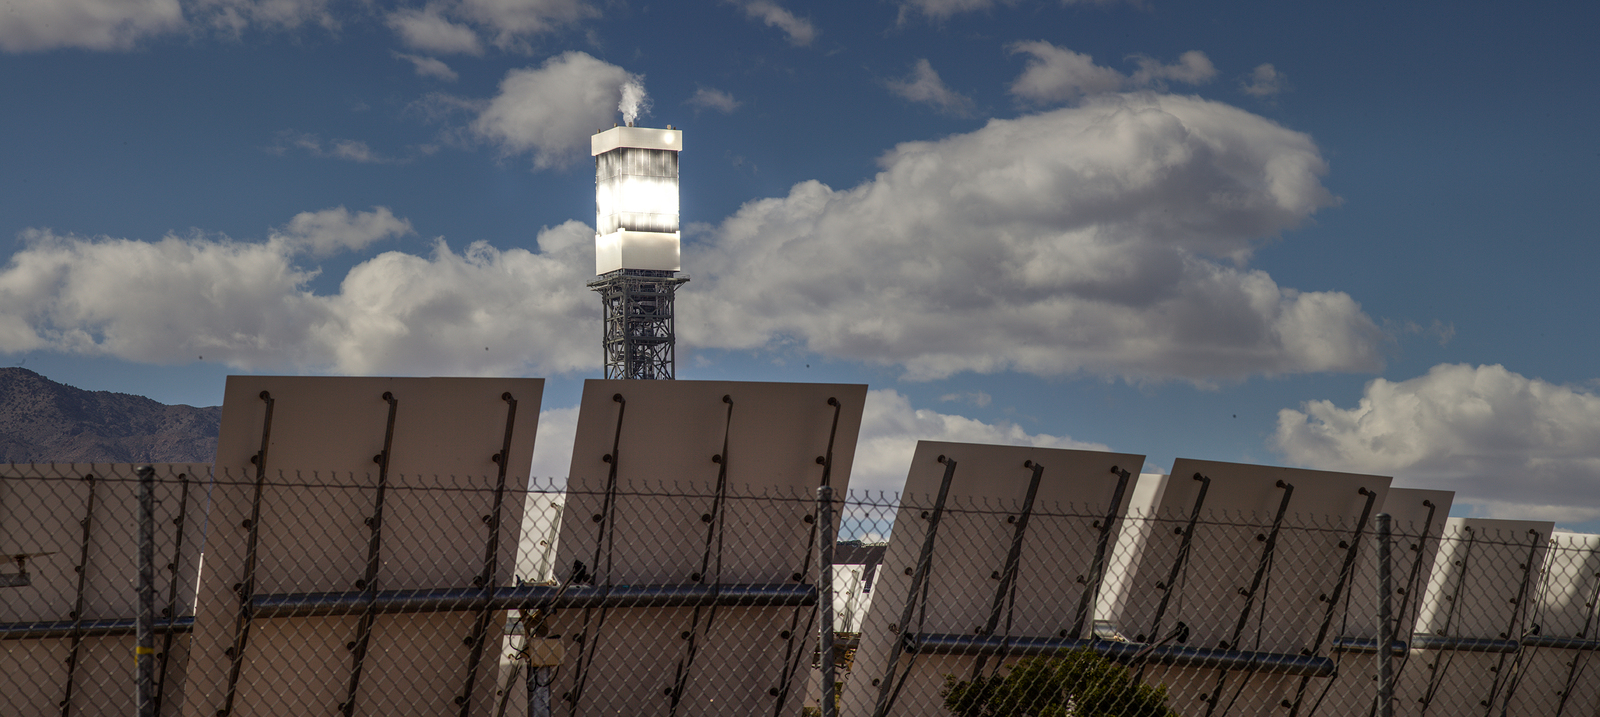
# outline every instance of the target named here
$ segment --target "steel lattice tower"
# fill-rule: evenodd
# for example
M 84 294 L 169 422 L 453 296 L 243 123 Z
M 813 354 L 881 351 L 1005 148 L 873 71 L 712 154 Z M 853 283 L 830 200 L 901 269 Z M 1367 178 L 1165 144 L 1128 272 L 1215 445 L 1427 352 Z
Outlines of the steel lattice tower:
M 587 286 L 601 295 L 604 317 L 602 345 L 606 379 L 673 379 L 675 375 L 674 292 L 690 278 L 680 274 L 678 156 L 682 143 L 682 132 L 669 126 L 665 129 L 617 127 L 594 134 L 590 146 L 596 163 L 596 279 Z
M 621 269 L 604 275 L 587 285 L 601 295 L 604 314 L 603 346 L 606 378 L 649 379 L 673 379 L 675 373 L 674 297 L 677 287 L 690 279 L 669 271 Z

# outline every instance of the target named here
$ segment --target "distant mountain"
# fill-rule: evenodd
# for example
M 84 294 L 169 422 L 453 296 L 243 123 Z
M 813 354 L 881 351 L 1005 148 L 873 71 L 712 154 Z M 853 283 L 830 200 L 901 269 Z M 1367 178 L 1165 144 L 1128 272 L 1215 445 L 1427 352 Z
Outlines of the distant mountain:
M 221 407 L 196 408 L 184 405 L 167 405 L 141 396 L 103 391 L 87 391 L 52 381 L 30 370 L 14 367 L 0 369 L 0 463 L 17 462 L 180 462 L 212 464 L 216 450 Z

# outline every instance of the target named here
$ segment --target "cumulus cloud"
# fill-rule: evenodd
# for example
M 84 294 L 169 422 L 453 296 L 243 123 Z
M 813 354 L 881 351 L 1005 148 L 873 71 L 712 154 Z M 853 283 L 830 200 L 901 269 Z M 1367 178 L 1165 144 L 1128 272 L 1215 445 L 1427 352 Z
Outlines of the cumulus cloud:
M 899 22 L 905 23 L 914 12 L 939 22 L 958 14 L 979 11 L 986 11 L 999 6 L 1017 6 L 1023 0 L 900 0 Z M 1108 5 L 1126 1 L 1130 4 L 1139 5 L 1141 0 L 1060 0 L 1059 4 L 1064 6 L 1075 5 Z
M 1027 101 L 1042 103 L 1057 103 L 1075 100 L 1081 97 L 1127 89 L 1151 88 L 1164 89 L 1168 81 L 1195 84 L 1207 82 L 1215 76 L 1216 70 L 1205 54 L 1196 50 L 1183 53 L 1175 64 L 1165 65 L 1150 57 L 1139 55 L 1131 57 L 1139 68 L 1131 75 L 1126 75 L 1114 69 L 1095 64 L 1091 56 L 1054 45 L 1045 41 L 1014 42 L 1009 48 L 1012 53 L 1027 55 L 1029 59 L 1023 72 L 1010 88 L 1011 93 Z
M 1082 372 L 1139 380 L 1179 378 L 1200 382 L 1258 374 L 1376 370 L 1382 333 L 1349 295 L 1338 292 L 1303 292 L 1279 286 L 1264 272 L 1243 267 L 1256 246 L 1336 201 L 1318 180 L 1327 168 L 1311 138 L 1236 108 L 1198 98 L 1142 94 L 1093 97 L 1084 104 L 1010 120 L 993 120 L 981 130 L 936 141 L 904 143 L 883 156 L 878 176 L 852 189 L 836 190 L 815 181 L 796 184 L 787 196 L 749 202 L 693 247 L 697 290 L 681 296 L 680 335 L 698 346 L 746 349 L 795 343 L 825 355 L 903 367 L 909 378 L 935 379 L 961 372 L 1022 371 L 1045 376 Z
M 395 217 L 388 207 L 375 207 L 373 211 L 352 213 L 342 206 L 314 212 L 302 212 L 293 217 L 290 222 L 270 235 L 271 240 L 285 243 L 289 247 L 306 251 L 316 257 L 324 257 L 345 251 L 358 250 L 378 241 L 412 233 L 412 226 L 409 220 Z
M 114 51 L 131 49 L 145 39 L 169 33 L 207 31 L 237 38 L 247 29 L 290 30 L 313 24 L 334 32 L 340 24 L 328 8 L 329 0 L 143 0 L 9 0 L 0 7 L 0 51 L 13 52 L 43 51 L 61 48 Z
M 435 58 L 396 52 L 392 54 L 398 59 L 406 60 L 412 63 L 416 72 L 420 76 L 433 78 L 448 82 L 455 82 L 459 76 L 444 62 Z
M 1139 54 L 1133 58 L 1139 68 L 1129 78 L 1129 83 L 1137 87 L 1159 86 L 1167 80 L 1189 84 L 1202 84 L 1208 82 L 1216 76 L 1216 69 L 1207 56 L 1201 51 L 1189 51 L 1182 54 L 1177 62 L 1165 65 L 1153 58 Z
M 1000 3 L 995 0 L 902 0 L 899 18 L 903 23 L 913 11 L 937 20 L 943 20 L 960 13 L 988 10 Z M 1001 0 L 1008 5 L 1015 5 L 1018 0 Z
M 1252 72 L 1249 77 L 1240 81 L 1240 87 L 1245 93 L 1259 97 L 1266 97 L 1278 94 L 1287 89 L 1287 81 L 1284 75 L 1271 64 L 1267 63 L 1258 66 Z
M 752 0 L 741 4 L 747 16 L 755 20 L 759 20 L 769 27 L 776 27 L 786 35 L 791 45 L 798 46 L 807 46 L 813 42 L 818 33 L 815 27 L 809 20 L 798 17 L 772 0 Z
M 145 38 L 182 29 L 186 23 L 178 0 L 9 0 L 0 11 L 0 50 L 16 53 L 66 48 L 98 50 L 126 50 Z
M 508 49 L 525 49 L 528 37 L 548 32 L 569 24 L 599 16 L 599 11 L 583 0 L 463 0 L 458 11 L 460 15 L 489 28 L 496 46 Z
M 574 23 L 599 16 L 599 11 L 585 0 L 437 0 L 419 8 L 405 8 L 390 13 L 386 18 L 387 23 L 407 46 L 420 51 L 439 54 L 463 53 L 477 55 L 484 51 L 482 36 L 499 49 L 525 52 L 531 50 L 530 39 Z
M 992 402 L 992 398 L 988 393 L 980 391 L 973 392 L 955 393 L 942 395 L 939 400 L 942 402 L 965 402 L 980 407 L 987 407 Z
M 540 414 L 530 476 L 542 479 L 555 479 L 553 483 L 562 484 L 569 474 L 580 406 L 542 410 Z
M 910 101 L 929 105 L 943 112 L 956 115 L 965 115 L 971 112 L 973 104 L 971 99 L 949 88 L 932 67 L 930 62 L 924 58 L 917 61 L 910 76 L 897 80 L 891 80 L 886 83 L 891 92 Z
M 192 7 L 196 22 L 236 35 L 253 26 L 271 29 L 294 29 L 308 25 L 316 25 L 331 30 L 337 30 L 340 24 L 328 9 L 331 0 L 195 0 Z
M 1394 475 L 1402 484 L 1458 491 L 1457 504 L 1473 504 L 1481 516 L 1578 522 L 1600 518 L 1600 498 L 1593 489 L 1600 480 L 1600 397 L 1590 390 L 1524 377 L 1499 365 L 1477 366 L 1445 364 L 1433 367 L 1425 375 L 1400 382 L 1376 379 L 1368 383 L 1358 404 L 1345 410 L 1326 400 L 1307 401 L 1299 410 L 1282 409 L 1274 439 L 1277 449 L 1292 462 L 1312 467 Z
M 809 20 L 800 18 L 771 0 L 754 0 L 744 5 L 747 16 L 761 21 L 769 27 L 775 27 L 784 32 L 790 43 L 795 46 L 806 46 L 811 44 L 819 33 Z
M 318 269 L 297 264 L 297 257 L 360 247 L 411 229 L 385 209 L 351 214 L 341 208 L 298 215 L 264 241 L 248 242 L 196 233 L 150 241 L 56 234 L 44 229 L 23 232 L 24 245 L 0 271 L 0 352 L 44 349 L 154 363 L 181 363 L 201 357 L 245 370 L 286 369 L 354 374 L 508 375 L 560 373 L 597 364 L 589 339 L 599 312 L 582 286 L 592 264 L 592 228 L 574 221 L 539 232 L 537 253 L 521 249 L 499 250 L 479 241 L 456 253 L 440 239 L 427 257 L 389 251 L 360 263 L 346 274 L 336 294 L 318 295 L 306 288 Z
M 477 55 L 482 53 L 483 49 L 476 32 L 470 27 L 452 22 L 442 15 L 443 7 L 436 5 L 430 5 L 422 9 L 404 9 L 391 13 L 386 21 L 406 45 L 414 49 L 439 54 L 463 53 Z
M 501 81 L 499 91 L 472 123 L 471 130 L 478 137 L 498 145 L 507 156 L 531 152 L 537 168 L 563 166 L 588 154 L 589 139 L 596 129 L 611 125 L 615 120 L 624 85 L 640 78 L 615 65 L 597 59 L 583 52 L 569 51 L 546 61 L 541 67 L 513 70 Z
M 1242 110 L 1197 98 L 1141 94 L 1096 96 L 1077 106 L 988 124 L 980 130 L 935 141 L 904 143 L 882 157 L 878 176 L 846 191 L 803 181 L 785 196 L 751 202 L 689 244 L 697 281 L 680 298 L 679 338 L 688 346 L 745 350 L 796 346 L 831 357 L 899 367 L 909 379 L 934 379 L 962 372 L 1019 371 L 1049 376 L 1081 373 L 1139 381 L 1181 379 L 1203 384 L 1258 374 L 1376 370 L 1384 336 L 1350 296 L 1332 291 L 1296 291 L 1245 265 L 1256 247 L 1335 201 L 1318 180 L 1327 167 L 1309 137 Z M 592 228 L 573 222 L 541 233 L 539 253 L 473 244 L 460 254 L 440 242 L 429 257 L 389 251 L 350 270 L 336 295 L 313 295 L 304 288 L 316 269 L 298 261 L 361 247 L 410 229 L 385 209 L 353 214 L 339 208 L 300 216 L 259 243 L 189 234 L 148 242 L 33 232 L 0 274 L 0 352 L 45 347 L 145 361 L 179 361 L 198 354 L 245 368 L 268 366 L 319 367 L 346 372 L 558 372 L 595 363 L 589 340 L 596 308 L 582 288 L 592 266 Z M 538 69 L 513 71 L 474 128 L 546 165 L 581 153 L 597 117 L 554 129 L 538 120 L 564 121 L 557 107 L 611 117 L 626 71 L 573 52 Z M 163 287 L 145 314 L 127 300 L 145 285 Z M 597 75 L 611 90 L 595 92 Z
M 712 88 L 700 87 L 685 103 L 699 109 L 715 110 L 726 114 L 734 112 L 742 103 L 734 98 L 730 93 Z
M 314 157 L 340 159 L 359 163 L 382 164 L 403 163 L 410 160 L 387 155 L 374 150 L 365 141 L 349 139 L 336 139 L 325 140 L 313 133 L 303 133 L 286 130 L 278 133 L 276 143 L 264 149 L 272 153 L 281 155 L 292 149 L 301 150 Z

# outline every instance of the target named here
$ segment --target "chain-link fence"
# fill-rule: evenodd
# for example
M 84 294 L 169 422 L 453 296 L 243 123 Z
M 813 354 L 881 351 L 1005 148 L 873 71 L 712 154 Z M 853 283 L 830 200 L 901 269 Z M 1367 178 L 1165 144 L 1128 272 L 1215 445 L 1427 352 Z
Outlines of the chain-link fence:
M 619 485 L 597 492 L 568 492 L 548 480 L 527 491 L 506 489 L 495 477 L 260 473 L 158 465 L 153 532 L 155 610 L 153 694 L 163 715 L 875 715 L 1380 715 L 1595 715 L 1600 704 L 1594 661 L 1600 536 L 1552 533 L 1550 524 L 1450 519 L 1425 501 L 1403 506 L 1394 491 L 1359 519 L 1307 513 L 1150 513 L 1037 501 L 846 492 L 825 504 L 814 493 L 750 493 L 737 486 Z M 56 466 L 0 469 L 0 700 L 13 715 L 130 714 L 136 702 L 135 644 L 138 586 L 138 483 L 131 466 Z M 1382 562 L 1373 515 L 1393 512 L 1388 559 Z M 1388 637 L 1388 680 L 1379 670 Z

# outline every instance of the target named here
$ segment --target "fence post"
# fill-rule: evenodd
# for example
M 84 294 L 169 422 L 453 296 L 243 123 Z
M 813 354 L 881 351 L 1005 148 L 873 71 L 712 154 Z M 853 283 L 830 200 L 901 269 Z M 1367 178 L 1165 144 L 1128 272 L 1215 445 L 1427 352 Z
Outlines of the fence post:
M 136 645 L 135 649 L 138 713 L 141 717 L 156 717 L 154 694 L 154 669 L 156 660 L 153 629 L 155 588 L 154 583 L 154 468 L 148 465 L 140 465 L 135 470 L 138 480 L 139 521 L 138 532 L 138 608 L 136 624 Z
M 1393 652 L 1392 647 L 1395 637 L 1394 623 L 1391 609 L 1392 582 L 1391 549 L 1391 515 L 1380 512 L 1376 517 L 1376 531 L 1378 543 L 1378 607 L 1379 611 L 1378 660 L 1378 717 L 1393 717 Z
M 837 533 L 833 526 L 833 488 L 825 485 L 818 488 L 818 502 L 816 527 L 820 547 L 819 582 L 820 592 L 817 607 L 820 614 L 820 644 L 822 693 L 819 700 L 822 717 L 836 717 L 835 692 L 834 623 L 833 571 L 834 547 Z

